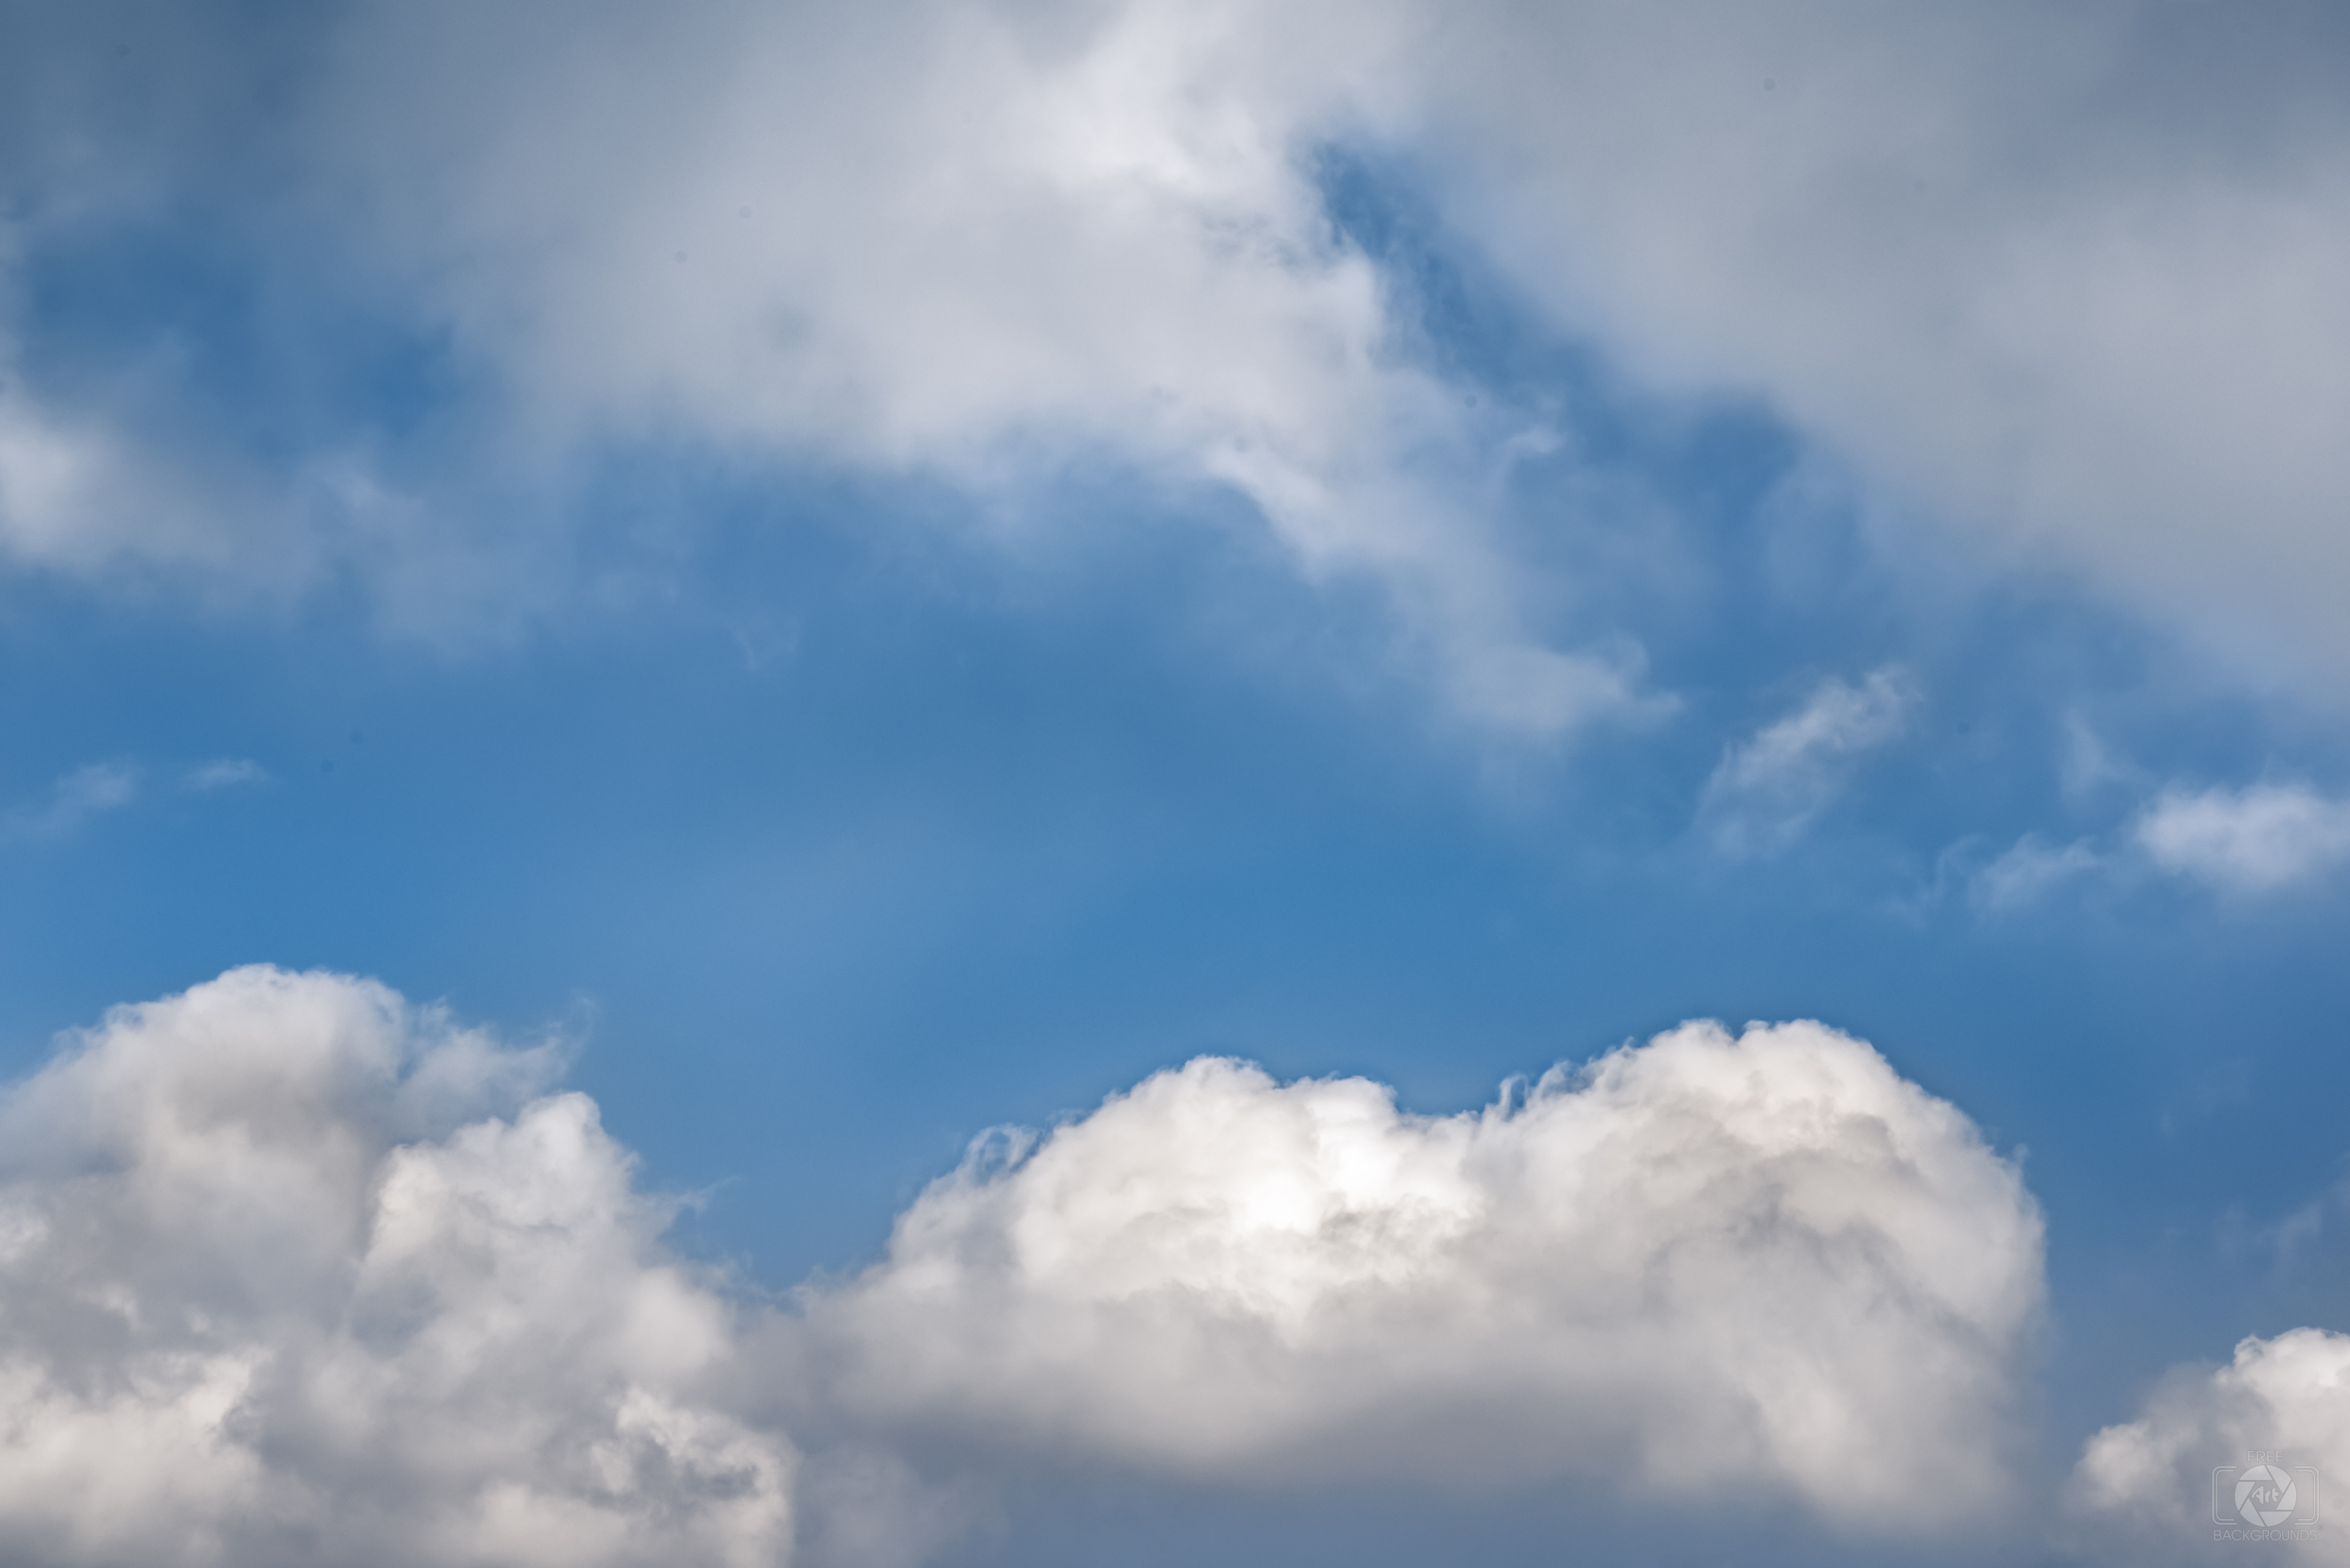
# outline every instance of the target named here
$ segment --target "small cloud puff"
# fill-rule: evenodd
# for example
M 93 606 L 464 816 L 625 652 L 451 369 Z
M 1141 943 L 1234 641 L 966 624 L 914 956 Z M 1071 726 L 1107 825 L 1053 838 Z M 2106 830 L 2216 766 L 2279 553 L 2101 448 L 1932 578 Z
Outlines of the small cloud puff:
M 2175 788 L 2158 798 L 2140 816 L 2134 830 L 2137 844 L 2163 869 L 2200 879 L 2230 893 L 2262 894 L 2313 878 L 2350 858 L 2350 801 L 2330 800 L 2300 784 L 2260 784 L 2241 790 L 2214 789 L 2195 793 Z
M 212 761 L 188 770 L 182 776 L 182 787 L 192 791 L 204 792 L 269 782 L 271 775 L 259 763 L 244 758 L 224 758 Z
M 1783 849 L 1804 833 L 1846 788 L 1856 759 L 1898 738 L 1918 697 L 1910 676 L 1898 667 L 1887 667 L 1872 673 L 1857 687 L 1834 677 L 1823 682 L 1795 711 L 1762 729 L 1749 741 L 1729 747 L 1706 785 L 1699 813 L 1725 853 L 1744 856 Z

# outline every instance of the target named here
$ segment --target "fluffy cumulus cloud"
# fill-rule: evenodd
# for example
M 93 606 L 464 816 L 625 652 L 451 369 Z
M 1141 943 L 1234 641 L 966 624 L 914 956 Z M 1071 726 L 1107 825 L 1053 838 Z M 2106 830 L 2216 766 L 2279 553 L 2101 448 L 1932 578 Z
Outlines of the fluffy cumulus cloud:
M 536 1098 L 554 1067 L 549 1050 L 510 1052 L 366 982 L 248 968 L 162 1002 L 118 1010 L 0 1103 L 0 1557 L 26 1563 L 748 1564 L 775 1563 L 788 1542 L 791 1449 L 729 1416 L 710 1396 L 733 1351 L 732 1308 L 656 1251 L 663 1214 L 633 1190 L 629 1159 L 600 1130 L 593 1104 L 575 1094 Z
M 26 1563 L 756 1564 L 920 1561 L 969 1524 L 975 1488 L 1014 1468 L 1102 1466 L 1274 1486 L 1381 1480 L 1487 1489 L 1571 1480 L 1627 1498 L 1701 1482 L 1719 1499 L 1794 1500 L 1841 1528 L 1932 1532 L 2006 1498 L 2018 1359 L 2041 1303 L 2040 1220 L 2017 1175 L 1956 1111 L 1898 1077 L 1869 1047 L 1812 1023 L 1728 1033 L 1694 1024 L 1461 1116 L 1411 1117 L 1359 1079 L 1276 1084 L 1252 1067 L 1210 1059 L 1157 1076 L 1034 1145 L 998 1135 L 902 1215 L 885 1261 L 861 1275 L 809 1285 L 789 1311 L 722 1293 L 660 1250 L 666 1210 L 645 1198 L 584 1096 L 546 1093 L 553 1049 L 509 1050 L 369 982 L 255 968 L 109 1016 L 0 1100 L 0 1552 Z
M 2330 799 L 2299 784 L 2262 784 L 2240 790 L 2171 791 L 2156 799 L 2139 817 L 2134 829 L 2138 845 L 2158 866 L 2235 893 L 2262 894 L 2313 878 L 2350 859 L 2350 803 Z
M 2350 1472 L 2350 1335 L 2303 1327 L 2270 1338 L 2243 1339 L 2230 1363 L 2215 1370 L 2180 1369 L 2152 1396 L 2139 1419 L 2100 1431 L 2088 1445 L 2074 1476 L 2074 1501 L 2101 1530 L 2123 1532 L 2137 1562 L 2235 1561 L 2248 1547 L 2215 1537 L 2214 1515 L 2235 1501 L 2231 1487 L 2215 1495 L 2213 1471 L 2225 1467 L 2240 1473 L 2269 1461 L 2289 1475 L 2305 1472 L 2294 1484 L 2318 1491 L 2299 1512 L 2318 1514 L 2320 1529 L 2297 1528 L 2291 1518 L 2276 1521 L 2278 1540 L 2261 1544 L 2293 1563 L 2350 1563 L 2350 1535 L 2326 1520 L 2340 1505 L 2323 1490 Z
M 41 22 L 1 167 L 19 191 L 10 254 L 48 266 L 91 235 L 267 184 L 244 264 L 259 294 L 337 286 L 446 351 L 510 487 L 581 443 L 688 441 L 772 458 L 941 473 L 983 495 L 1020 497 L 1072 455 L 1101 453 L 1170 485 L 1238 490 L 1307 576 L 1374 582 L 1452 703 L 1487 725 L 1546 734 L 1637 701 L 1637 659 L 1593 652 L 1615 627 L 1556 621 L 1557 595 L 1498 524 L 1492 496 L 1518 452 L 1575 447 L 1540 407 L 1484 398 L 1461 365 L 1417 352 L 1399 282 L 1334 223 L 1321 177 L 1329 149 L 1369 150 L 1436 202 L 1449 244 L 1492 258 L 1555 332 L 1596 340 L 1655 387 L 1759 395 L 1893 504 L 2071 567 L 2241 643 L 2343 668 L 2340 530 L 2350 318 L 2334 281 L 2350 267 L 2337 14 L 2132 4 L 1886 7 L 1825 0 L 1687 6 L 1173 4 L 1151 0 L 779 8 L 711 2 L 646 12 L 614 5 L 361 5 L 267 30 L 195 29 L 164 7 L 140 25 L 172 56 L 168 74 L 114 66 L 115 25 Z M 297 454 L 274 501 L 228 472 L 181 472 L 217 443 L 165 439 L 177 340 L 169 329 L 115 377 L 57 371 L 57 350 L 0 357 L 0 535 L 21 557 L 82 571 L 142 554 L 172 570 L 298 576 L 340 556 L 425 603 L 496 595 L 495 585 L 415 567 L 429 543 L 473 548 L 488 532 L 421 450 L 383 462 L 380 410 L 275 443 Z M 203 521 L 185 497 L 206 485 L 234 492 Z
M 1268 1481 L 1379 1478 L 1481 1488 L 1574 1478 L 1644 1495 L 1700 1485 L 1715 1497 L 1791 1496 L 1841 1525 L 1923 1531 L 1983 1514 L 2002 1499 L 2018 1353 L 2041 1302 L 2041 1220 L 2017 1174 L 1955 1109 L 1901 1080 L 1870 1047 L 1814 1023 L 1729 1033 L 1693 1024 L 1469 1115 L 1409 1116 L 1378 1085 L 1354 1079 L 1277 1083 L 1249 1065 L 1208 1058 L 1153 1078 L 1035 1145 L 988 1143 L 904 1213 L 884 1263 L 810 1302 L 809 1323 L 837 1401 L 876 1428 L 1115 1459 L 1165 1473 Z

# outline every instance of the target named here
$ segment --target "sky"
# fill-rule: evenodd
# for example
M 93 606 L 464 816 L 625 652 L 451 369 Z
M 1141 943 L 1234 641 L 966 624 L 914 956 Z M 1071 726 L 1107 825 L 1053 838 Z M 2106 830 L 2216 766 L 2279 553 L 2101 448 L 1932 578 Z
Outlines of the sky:
M 0 1556 L 29 1564 L 787 1564 L 2350 1563 L 2350 22 L 2325 4 L 1251 3 L 148 5 L 0 7 Z

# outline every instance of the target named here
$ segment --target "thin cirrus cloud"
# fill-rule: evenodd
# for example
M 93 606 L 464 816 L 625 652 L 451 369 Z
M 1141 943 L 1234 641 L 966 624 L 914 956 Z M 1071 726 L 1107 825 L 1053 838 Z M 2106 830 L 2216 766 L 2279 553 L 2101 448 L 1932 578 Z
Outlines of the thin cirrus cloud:
M 857 1277 L 810 1285 L 789 1312 L 743 1301 L 662 1251 L 665 1217 L 582 1095 L 548 1092 L 556 1047 L 511 1051 L 368 981 L 253 968 L 109 1017 L 1 1101 L 0 1547 L 23 1563 L 782 1563 L 792 1555 L 813 1474 L 829 1542 L 905 1540 L 894 1515 L 920 1488 L 838 1484 L 843 1474 L 911 1474 L 892 1446 L 916 1444 L 929 1473 L 1088 1462 L 1264 1486 L 1352 1480 L 1492 1488 L 1575 1477 L 1626 1496 L 1694 1477 L 1801 1504 L 1835 1526 L 1888 1538 L 1939 1533 L 2012 1501 L 2021 1371 L 2042 1299 L 2041 1220 L 2015 1167 L 1866 1046 L 1820 1026 L 1686 1027 L 1461 1116 L 1412 1117 L 1360 1079 L 1281 1083 L 1213 1059 L 1157 1076 L 1037 1141 L 993 1139 L 901 1216 L 886 1261 Z
M 1555 333 L 1596 341 L 1648 385 L 1705 397 L 1758 395 L 1803 438 L 1864 475 L 1890 519 L 1929 518 L 2006 559 L 2073 568 L 2169 621 L 2307 670 L 2350 668 L 2338 603 L 2350 333 L 2345 100 L 2317 62 L 2338 57 L 2340 17 L 2323 6 L 2235 16 L 2162 5 L 1881 10 L 1826 0 L 1683 8 L 1503 4 L 941 5 L 916 0 L 846 14 L 716 3 L 667 8 L 657 23 L 618 7 L 358 5 L 300 25 L 296 64 L 269 79 L 296 101 L 265 126 L 244 117 L 259 49 L 192 34 L 129 123 L 184 130 L 140 144 L 109 130 L 106 88 L 20 95 L 46 148 L 99 140 L 145 171 L 96 183 L 33 158 L 19 254 L 168 192 L 220 202 L 278 169 L 267 235 L 350 252 L 347 266 L 306 268 L 452 348 L 511 487 L 600 443 L 690 441 L 764 460 L 943 476 L 978 495 L 1030 496 L 1072 455 L 1108 452 L 1149 483 L 1236 490 L 1306 578 L 1376 585 L 1445 700 L 1489 728 L 1545 735 L 1644 707 L 1638 656 L 1612 648 L 1604 582 L 1581 584 L 1571 625 L 1491 501 L 1515 450 L 1574 441 L 1541 400 L 1471 400 L 1475 374 L 1413 352 L 1408 287 L 1335 222 L 1318 171 L 1328 149 L 1367 149 L 1420 174 L 1451 243 L 1492 260 Z M 373 418 L 315 441 L 263 505 L 244 478 L 192 483 L 152 424 L 153 372 L 118 400 L 36 380 L 16 353 L 0 421 L 0 534 L 20 559 L 82 572 L 141 556 L 182 575 L 280 579 L 351 564 L 411 620 L 544 591 L 539 544 L 471 515 L 463 473 L 370 458 Z M 147 472 L 126 501 L 91 488 Z M 255 241 L 257 286 L 282 286 Z M 229 483 L 234 504 L 187 500 Z
M 1822 681 L 1794 711 L 1729 747 L 1706 784 L 1700 805 L 1700 820 L 1723 852 L 1739 856 L 1767 854 L 1785 847 L 1800 837 L 1845 790 L 1860 758 L 1898 739 L 1918 698 L 1914 682 L 1904 670 L 1890 667 L 1872 672 L 1856 686 L 1835 676 Z

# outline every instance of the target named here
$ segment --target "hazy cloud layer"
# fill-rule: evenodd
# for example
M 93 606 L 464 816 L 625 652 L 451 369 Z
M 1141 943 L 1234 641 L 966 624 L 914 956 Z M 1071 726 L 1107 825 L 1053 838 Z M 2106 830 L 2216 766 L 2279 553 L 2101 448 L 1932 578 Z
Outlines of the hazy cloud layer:
M 2350 1335 L 2303 1327 L 2271 1338 L 2248 1337 L 2237 1345 L 2232 1361 L 2214 1371 L 2180 1368 L 2151 1397 L 2138 1420 L 2104 1429 L 2090 1441 L 2074 1478 L 2074 1500 L 2084 1513 L 2106 1530 L 2126 1532 L 2126 1541 L 2107 1543 L 2146 1563 L 2237 1561 L 2247 1552 L 2261 1551 L 2298 1564 L 2350 1563 L 2350 1532 L 2340 1529 L 2341 1491 L 2334 1490 L 2318 1501 L 2321 1528 L 2314 1532 L 2283 1530 L 2282 1540 L 2214 1542 L 2212 1470 L 2222 1466 L 2242 1470 L 2274 1455 L 2287 1472 L 2304 1466 L 2319 1471 L 2318 1487 L 2340 1489 L 2350 1471 Z
M 1927 1532 L 1998 1510 L 2018 1354 L 2041 1303 L 2041 1221 L 2019 1179 L 1958 1112 L 1902 1080 L 1869 1047 L 1814 1023 L 1729 1034 L 1694 1024 L 1470 1115 L 1431 1119 L 1400 1114 L 1381 1086 L 1357 1079 L 1276 1083 L 1251 1066 L 1208 1058 L 1153 1078 L 1035 1145 L 988 1143 L 899 1219 L 887 1262 L 808 1308 L 839 1402 L 881 1428 L 1124 1461 L 1180 1474 L 1253 1480 L 1385 1478 L 1475 1487 L 1577 1478 L 1617 1490 L 1792 1496 L 1837 1524 Z
M 142 12 L 140 51 L 114 67 L 115 24 L 32 23 L 4 169 L 20 191 L 13 254 L 266 186 L 242 263 L 263 295 L 329 286 L 443 347 L 510 492 L 598 443 L 684 441 L 769 458 L 930 472 L 1015 501 L 1071 457 L 1103 452 L 1168 486 L 1237 488 L 1307 576 L 1378 584 L 1415 657 L 1464 714 L 1502 730 L 1548 734 L 1638 701 L 1637 658 L 1589 651 L 1618 626 L 1556 623 L 1554 589 L 1499 530 L 1492 497 L 1519 452 L 1574 449 L 1553 412 L 1474 399 L 1474 372 L 1414 355 L 1395 279 L 1333 224 L 1316 161 L 1331 147 L 1368 149 L 1428 187 L 1459 244 L 1496 259 L 1563 333 L 1598 339 L 1653 386 L 1761 397 L 1881 495 L 1886 517 L 1925 516 L 2090 578 L 2264 657 L 2350 668 L 2338 604 L 2350 412 L 2350 186 L 2341 16 L 2327 6 L 1877 6 L 1827 0 L 1689 7 L 1119 3 L 946 6 L 918 1 L 858 8 L 368 5 L 250 34 Z M 169 337 L 116 374 L 50 375 L 0 336 L 0 536 L 20 558 L 81 572 L 120 566 L 282 588 L 344 563 L 416 618 L 547 593 L 542 564 L 465 495 L 463 440 L 385 461 L 371 412 L 308 437 L 265 476 L 175 423 Z
M 2156 609 L 2282 662 L 2314 659 L 2336 676 L 2350 665 L 2350 634 L 2334 608 L 2350 561 L 2337 508 L 2350 480 L 2350 448 L 2334 437 L 2350 412 L 2350 304 L 2331 281 L 2350 268 L 2350 97 L 2342 90 L 2345 16 L 2324 5 L 2241 10 L 2162 4 L 1880 5 L 1830 0 L 1724 4 L 1665 8 L 1615 3 L 1479 8 L 1480 25 L 1448 27 L 1420 69 L 1461 139 L 1450 188 L 1455 210 L 1563 319 L 1586 323 L 1648 375 L 1687 386 L 1750 386 L 1881 486 L 1887 499 L 2043 561 L 2064 563 Z

